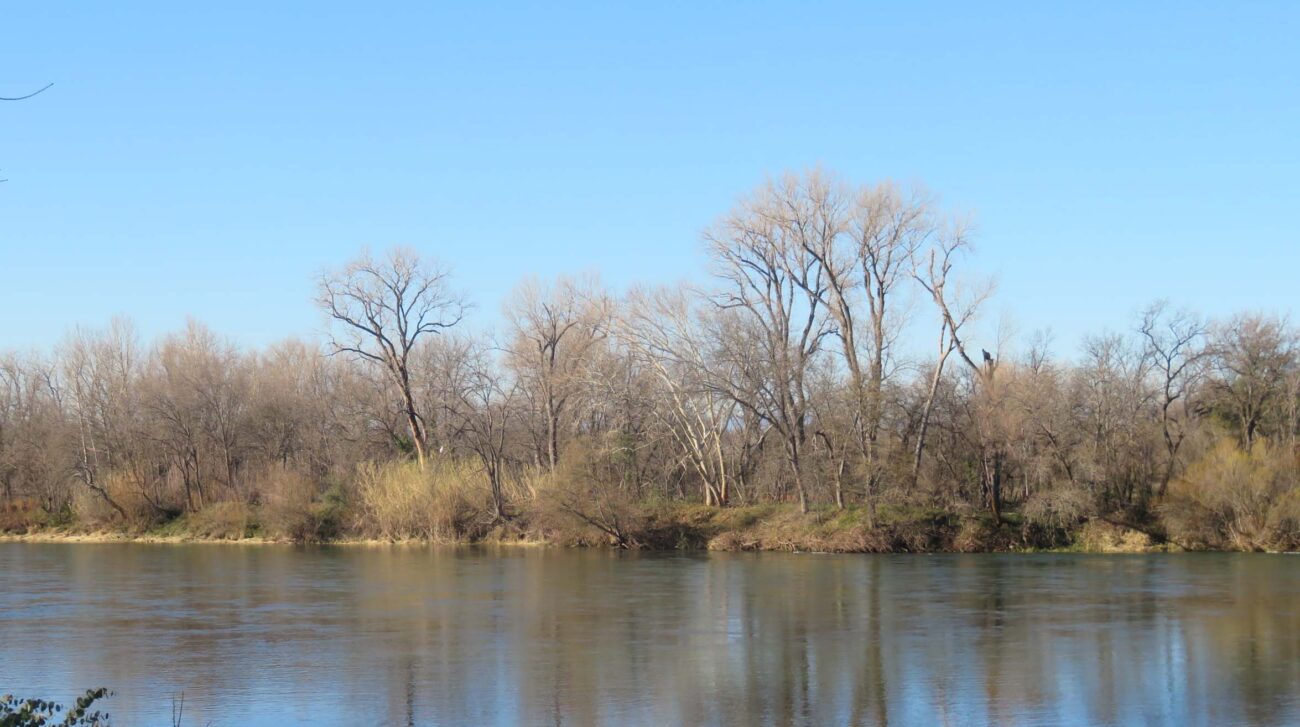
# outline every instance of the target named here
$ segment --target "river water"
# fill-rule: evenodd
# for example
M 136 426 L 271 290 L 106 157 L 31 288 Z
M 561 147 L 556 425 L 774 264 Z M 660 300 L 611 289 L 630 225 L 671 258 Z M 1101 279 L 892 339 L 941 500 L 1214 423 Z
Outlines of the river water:
M 0 543 L 0 692 L 67 699 L 87 687 L 108 686 L 116 695 L 104 704 L 118 725 L 170 725 L 174 701 L 184 693 L 183 724 L 228 726 L 297 724 L 382 725 L 1054 725 L 1300 725 L 1300 557 L 1279 555 L 1040 555 L 848 556 L 761 554 L 643 554 L 537 549 L 10 543 Z

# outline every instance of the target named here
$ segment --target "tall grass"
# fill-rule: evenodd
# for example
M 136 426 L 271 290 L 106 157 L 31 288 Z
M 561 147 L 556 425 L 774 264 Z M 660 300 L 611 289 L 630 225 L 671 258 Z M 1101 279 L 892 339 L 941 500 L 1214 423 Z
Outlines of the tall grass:
M 412 539 L 457 540 L 475 536 L 486 530 L 493 522 L 488 484 L 481 470 L 466 462 L 447 460 L 430 462 L 423 471 L 413 462 L 393 462 L 384 464 L 366 463 L 358 467 L 357 482 L 360 527 L 374 536 L 394 540 Z

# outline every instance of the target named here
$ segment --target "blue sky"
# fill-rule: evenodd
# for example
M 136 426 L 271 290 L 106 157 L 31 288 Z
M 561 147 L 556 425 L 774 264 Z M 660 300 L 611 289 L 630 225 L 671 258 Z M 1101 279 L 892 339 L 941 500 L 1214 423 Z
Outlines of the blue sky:
M 177 3 L 5 3 L 0 13 L 0 95 L 15 95 L 53 80 L 55 87 L 28 102 L 0 104 L 0 235 L 0 349 L 48 348 L 74 324 L 101 325 L 118 312 L 132 317 L 146 337 L 178 328 L 190 314 L 248 346 L 321 329 L 311 301 L 313 275 L 368 246 L 408 245 L 450 263 L 488 325 L 520 277 L 596 270 L 614 287 L 702 276 L 700 231 L 768 173 L 820 164 L 852 179 L 919 181 L 978 222 L 976 267 L 1000 281 L 989 321 L 1007 312 L 1022 333 L 1051 327 L 1064 354 L 1086 333 L 1128 327 L 1136 309 L 1161 296 L 1215 315 L 1246 308 L 1285 313 L 1296 308 L 1300 237 L 1295 221 L 1300 183 L 1300 4 L 1046 3 L 731 4 L 661 3 L 567 5 L 226 3 L 194 10 Z

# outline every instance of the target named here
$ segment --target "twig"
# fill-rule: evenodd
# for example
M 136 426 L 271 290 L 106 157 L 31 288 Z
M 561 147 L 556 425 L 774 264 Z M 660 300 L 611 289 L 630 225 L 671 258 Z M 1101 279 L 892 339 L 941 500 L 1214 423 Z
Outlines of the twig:
M 45 86 L 31 93 L 17 97 L 0 97 L 0 101 L 21 101 L 35 96 L 43 92 L 53 86 L 53 81 Z

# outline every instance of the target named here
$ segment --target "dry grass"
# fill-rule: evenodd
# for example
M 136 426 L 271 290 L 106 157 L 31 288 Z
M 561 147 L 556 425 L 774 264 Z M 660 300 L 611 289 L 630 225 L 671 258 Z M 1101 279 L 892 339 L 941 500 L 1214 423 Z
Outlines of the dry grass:
M 201 539 L 216 540 L 239 540 L 251 536 L 256 528 L 256 519 L 253 511 L 247 505 L 237 502 L 223 502 L 214 504 L 190 514 L 184 519 L 183 528 L 187 535 Z
M 476 538 L 493 525 L 488 484 L 484 475 L 476 468 L 463 462 L 444 461 L 430 463 L 423 472 L 413 463 L 364 464 L 358 469 L 357 478 L 359 528 L 376 537 L 392 540 L 421 539 L 440 541 L 458 541 Z
M 983 513 L 889 503 L 881 506 L 872 527 L 863 507 L 817 507 L 805 516 L 791 503 L 719 508 L 681 501 L 636 501 L 626 488 L 610 486 L 597 458 L 573 455 L 554 473 L 516 472 L 510 484 L 507 518 L 496 518 L 486 477 L 473 461 L 435 460 L 423 471 L 410 461 L 362 465 L 352 480 L 327 486 L 288 468 L 271 468 L 252 479 L 252 506 L 233 501 L 212 504 L 199 511 L 159 523 L 126 479 L 111 478 L 110 490 L 132 509 L 126 522 L 83 487 L 61 527 L 32 502 L 9 503 L 0 510 L 0 532 L 115 533 L 131 537 L 218 540 L 264 539 L 315 542 L 356 540 L 509 543 L 544 542 L 552 545 L 665 549 L 764 550 L 808 552 L 981 552 L 1072 547 L 1095 552 L 1133 552 L 1164 548 L 1160 521 L 1141 520 L 1130 526 L 1088 517 L 1090 505 L 1083 493 L 1064 489 L 1040 492 L 998 524 Z M 1279 550 L 1300 546 L 1300 490 L 1294 453 L 1262 443 L 1246 454 L 1227 443 L 1211 451 L 1174 485 L 1161 511 L 1171 543 L 1190 548 Z
M 1130 528 L 1100 520 L 1091 520 L 1084 524 L 1075 537 L 1075 548 L 1084 552 L 1097 553 L 1128 553 L 1149 552 L 1160 548 L 1149 535 Z
M 868 527 L 865 509 L 854 507 L 838 510 L 827 508 L 802 515 L 794 504 L 771 504 L 717 508 L 699 504 L 666 502 L 620 503 L 621 511 L 613 511 L 606 505 L 605 516 L 608 521 L 617 512 L 622 540 L 587 519 L 595 520 L 596 504 L 588 504 L 582 517 L 559 517 L 549 512 L 543 498 L 541 513 L 530 524 L 546 523 L 543 531 L 546 541 L 563 545 L 616 545 L 657 549 L 706 549 L 734 551 L 754 550 L 800 552 L 932 552 L 952 549 L 957 528 L 953 517 L 928 510 L 907 510 L 881 511 L 876 528 Z
M 49 515 L 35 500 L 27 499 L 18 499 L 0 503 L 0 533 L 22 534 L 40 529 L 49 525 L 51 519 Z

